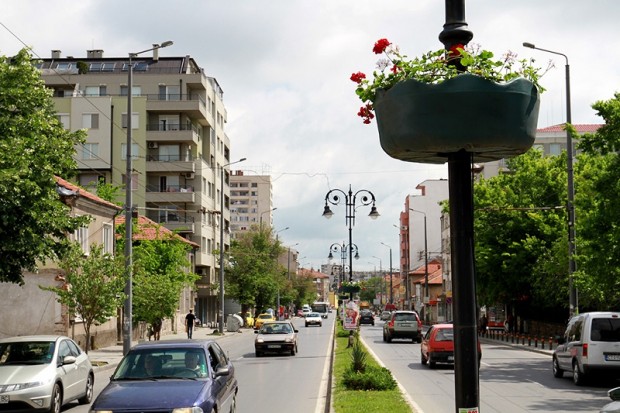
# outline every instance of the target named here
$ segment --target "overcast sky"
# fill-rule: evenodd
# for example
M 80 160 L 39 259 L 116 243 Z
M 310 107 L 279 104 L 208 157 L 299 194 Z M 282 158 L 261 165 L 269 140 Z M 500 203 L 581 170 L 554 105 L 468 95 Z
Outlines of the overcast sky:
M 247 173 L 268 174 L 273 178 L 274 226 L 280 238 L 287 245 L 298 244 L 302 266 L 316 268 L 326 263 L 330 244 L 348 242 L 344 205 L 332 206 L 334 217 L 329 221 L 322 217 L 325 195 L 331 188 L 373 191 L 381 217 L 375 221 L 368 219 L 369 207 L 358 207 L 352 240 L 358 247 L 361 258 L 354 262 L 354 270 L 377 270 L 380 256 L 384 270 L 389 266 L 389 250 L 382 242 L 392 246 L 393 266 L 398 267 L 398 218 L 407 194 L 418 194 L 415 187 L 426 179 L 447 178 L 447 166 L 408 163 L 390 158 L 380 148 L 376 124 L 364 125 L 356 114 L 361 104 L 348 77 L 355 71 L 372 72 L 378 57 L 371 52 L 375 41 L 386 37 L 410 57 L 443 47 L 437 38 L 445 21 L 445 3 L 439 0 L 149 0 L 78 0 L 2 0 L 0 19 L 0 55 L 13 55 L 26 44 L 38 57 L 50 57 L 50 50 L 60 49 L 63 56 L 85 57 L 88 49 L 103 49 L 106 57 L 122 56 L 149 48 L 153 44 L 173 39 L 174 45 L 160 51 L 161 56 L 190 56 L 222 85 L 228 116 L 226 130 L 231 140 L 231 160 L 247 157 L 238 167 Z M 602 123 L 590 106 L 597 100 L 609 100 L 620 87 L 618 44 L 620 8 L 619 0 L 521 0 L 517 1 L 466 0 L 466 20 L 477 44 L 499 56 L 510 50 L 522 58 L 535 57 L 542 67 L 551 59 L 556 67 L 540 81 L 548 91 L 541 96 L 539 129 L 566 121 L 564 58 L 521 47 L 524 41 L 568 55 L 571 68 L 572 123 Z

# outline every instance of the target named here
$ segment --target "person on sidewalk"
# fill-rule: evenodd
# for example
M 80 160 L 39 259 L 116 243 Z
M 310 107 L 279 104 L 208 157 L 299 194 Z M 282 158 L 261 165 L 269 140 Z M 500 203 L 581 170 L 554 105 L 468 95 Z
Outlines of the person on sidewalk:
M 192 335 L 196 317 L 193 313 L 193 309 L 190 309 L 188 314 L 186 315 L 185 320 L 186 330 L 188 339 L 192 339 Z

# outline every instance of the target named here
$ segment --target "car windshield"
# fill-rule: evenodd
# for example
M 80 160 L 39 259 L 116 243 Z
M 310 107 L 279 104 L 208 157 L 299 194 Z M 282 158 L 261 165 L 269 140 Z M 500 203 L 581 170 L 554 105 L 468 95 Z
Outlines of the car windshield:
M 112 377 L 112 380 L 132 380 L 180 378 L 194 379 L 199 378 L 203 378 L 207 376 L 207 366 L 205 353 L 202 349 L 196 348 L 149 348 L 145 349 L 135 349 L 130 351 L 122 360 Z
M 306 316 L 311 318 L 313 317 L 318 318 L 320 318 L 320 314 L 316 313 L 310 313 Z
M 412 313 L 396 313 L 394 316 L 394 320 L 397 321 L 416 321 L 415 315 Z
M 262 327 L 260 331 L 261 334 L 289 334 L 293 332 L 293 329 L 292 329 L 290 324 L 286 324 L 282 323 L 283 324 L 267 324 Z
M 440 330 L 439 328 L 435 336 L 435 341 L 453 341 L 453 329 L 449 328 L 441 328 Z
M 592 321 L 591 336 L 591 340 L 595 341 L 610 342 L 616 342 L 620 341 L 620 319 L 616 318 L 593 318 Z
M 0 365 L 27 365 L 48 364 L 52 361 L 54 352 L 55 342 L 51 341 L 38 341 L 36 342 L 20 342 L 4 343 L 0 344 Z

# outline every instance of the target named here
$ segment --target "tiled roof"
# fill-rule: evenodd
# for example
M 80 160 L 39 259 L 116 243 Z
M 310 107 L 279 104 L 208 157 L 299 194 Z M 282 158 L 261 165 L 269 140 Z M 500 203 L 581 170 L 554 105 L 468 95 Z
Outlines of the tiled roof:
M 578 133 L 589 133 L 596 132 L 599 128 L 603 126 L 603 124 L 573 124 L 573 128 L 574 127 Z M 554 132 L 563 132 L 564 130 L 563 128 L 565 124 L 559 124 L 557 125 L 553 125 L 545 128 L 541 128 L 537 129 L 537 133 Z
M 105 200 L 93 194 L 85 189 L 80 187 L 65 180 L 59 177 L 55 176 L 55 180 L 58 185 L 71 191 L 76 193 L 76 195 L 89 199 L 99 204 L 104 205 L 117 210 L 122 210 L 123 208 L 115 204 Z
M 172 237 L 182 241 L 196 248 L 201 247 L 196 243 L 184 238 L 165 227 L 144 216 L 140 215 L 138 217 L 138 231 L 132 234 L 133 240 L 159 240 Z M 121 225 L 125 223 L 125 215 L 120 215 L 115 218 L 115 225 Z

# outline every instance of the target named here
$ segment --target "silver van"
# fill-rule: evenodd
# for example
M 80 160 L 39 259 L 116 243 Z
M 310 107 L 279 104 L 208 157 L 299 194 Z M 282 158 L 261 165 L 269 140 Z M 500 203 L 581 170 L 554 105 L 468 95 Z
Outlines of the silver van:
M 583 385 L 587 379 L 599 373 L 611 374 L 615 377 L 620 377 L 620 312 L 589 312 L 574 316 L 570 319 L 563 337 L 558 339 L 558 346 L 553 353 L 553 375 L 557 378 L 563 377 L 564 371 L 570 371 L 575 385 Z

